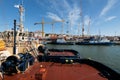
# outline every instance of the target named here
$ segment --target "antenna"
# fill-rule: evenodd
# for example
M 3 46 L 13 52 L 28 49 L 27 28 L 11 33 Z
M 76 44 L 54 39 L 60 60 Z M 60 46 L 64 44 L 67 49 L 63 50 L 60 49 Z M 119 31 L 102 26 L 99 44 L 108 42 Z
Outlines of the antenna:
M 25 20 L 25 11 L 24 4 L 24 0 L 21 0 L 21 4 L 24 10 L 23 15 L 23 23 Z
M 20 13 L 19 22 L 19 26 L 18 24 L 19 28 L 19 31 L 22 33 L 24 30 L 23 22 L 24 10 L 25 12 L 23 5 L 23 0 L 22 0 L 21 4 L 13 6 L 19 9 L 19 15 Z

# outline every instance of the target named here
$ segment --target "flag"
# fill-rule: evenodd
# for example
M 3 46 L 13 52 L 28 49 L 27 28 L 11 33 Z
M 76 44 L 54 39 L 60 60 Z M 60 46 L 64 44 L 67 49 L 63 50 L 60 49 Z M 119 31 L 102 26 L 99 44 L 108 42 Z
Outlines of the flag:
M 19 5 L 14 5 L 15 8 L 19 8 Z

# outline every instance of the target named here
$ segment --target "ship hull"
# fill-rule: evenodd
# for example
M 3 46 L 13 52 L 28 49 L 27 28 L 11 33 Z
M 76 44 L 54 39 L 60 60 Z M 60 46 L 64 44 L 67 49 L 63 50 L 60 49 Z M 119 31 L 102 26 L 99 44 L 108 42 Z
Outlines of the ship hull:
M 34 65 L 29 68 L 26 72 L 17 74 L 10 75 L 6 75 L 4 76 L 4 80 L 12 80 L 10 79 L 17 80 L 62 80 L 60 79 L 65 80 L 118 80 L 120 79 L 119 77 L 120 75 L 115 72 L 109 68 L 100 63 L 90 60 L 86 59 L 82 59 L 81 61 L 80 59 L 80 63 L 70 64 L 65 64 L 53 62 L 38 62 L 34 63 Z
M 49 49 L 49 55 L 47 56 L 41 55 L 41 52 L 37 59 L 39 60 L 35 62 L 34 63 L 34 64 L 27 69 L 27 70 L 22 73 L 13 74 L 9 75 L 4 75 L 4 80 L 12 80 L 10 79 L 17 80 L 120 80 L 119 75 L 120 77 L 120 74 L 119 74 L 113 70 L 102 64 L 93 60 L 88 59 L 84 59 L 80 58 L 80 56 L 78 52 L 73 50 L 59 49 Z
M 113 45 L 113 43 L 111 42 L 98 42 L 94 43 L 86 42 L 78 42 L 75 44 L 80 45 Z

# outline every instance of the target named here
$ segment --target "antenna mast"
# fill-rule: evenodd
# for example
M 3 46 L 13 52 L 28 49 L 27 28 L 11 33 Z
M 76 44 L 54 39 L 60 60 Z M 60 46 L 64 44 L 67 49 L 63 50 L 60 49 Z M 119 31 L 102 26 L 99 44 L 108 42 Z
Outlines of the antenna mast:
M 19 9 L 20 19 L 19 28 L 20 26 L 20 32 L 23 32 L 24 31 L 23 20 L 23 15 L 24 9 L 22 5 L 19 5 Z
M 23 0 L 22 0 L 21 4 L 13 6 L 19 9 L 19 15 L 20 13 L 19 21 L 19 25 L 18 23 L 19 29 L 19 31 L 22 33 L 24 30 L 23 22 L 23 18 L 24 14 L 23 16 L 25 10 L 24 9 L 23 4 Z

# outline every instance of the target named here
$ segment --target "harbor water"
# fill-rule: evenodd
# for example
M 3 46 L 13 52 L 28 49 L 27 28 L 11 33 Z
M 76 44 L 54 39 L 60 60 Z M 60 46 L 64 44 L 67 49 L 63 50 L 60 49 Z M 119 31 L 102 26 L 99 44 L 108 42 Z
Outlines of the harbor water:
M 79 52 L 82 58 L 88 58 L 99 62 L 102 63 L 107 66 L 111 68 L 119 73 L 120 73 L 120 61 L 119 63 L 120 59 L 120 45 L 114 45 L 106 46 L 102 45 L 104 46 L 94 45 L 55 45 L 47 44 L 47 46 L 46 44 L 47 48 L 51 48 L 64 49 L 71 49 L 75 50 Z

